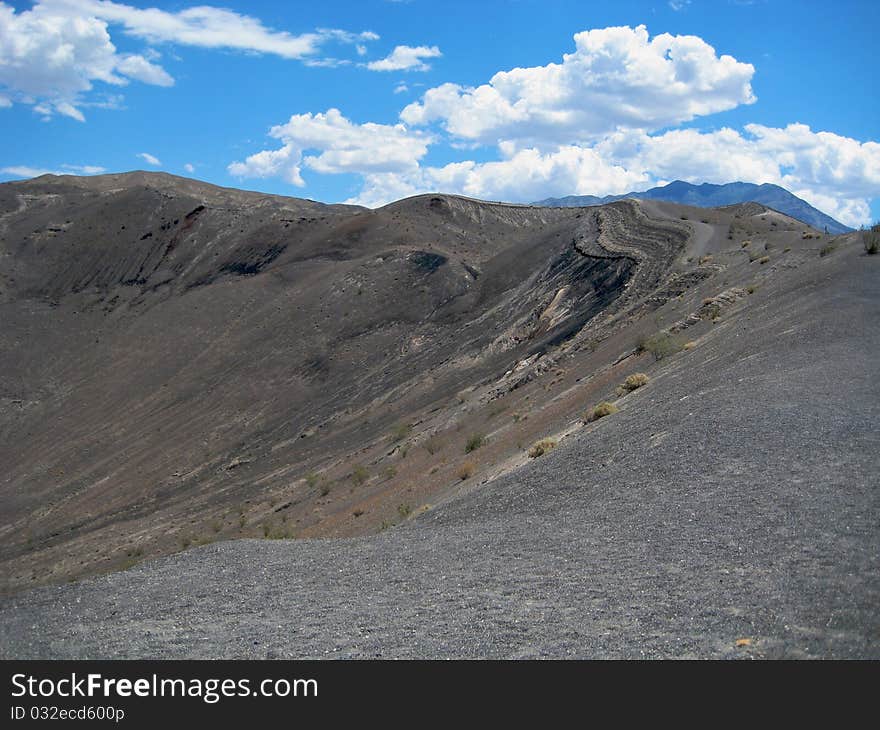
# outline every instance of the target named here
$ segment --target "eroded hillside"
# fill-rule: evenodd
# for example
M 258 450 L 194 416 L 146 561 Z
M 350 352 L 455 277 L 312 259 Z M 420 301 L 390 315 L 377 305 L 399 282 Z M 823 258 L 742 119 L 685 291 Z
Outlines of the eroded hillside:
M 583 411 L 650 358 L 636 343 L 664 328 L 696 340 L 778 268 L 813 261 L 830 239 L 755 203 L 708 211 L 661 203 L 624 201 L 594 209 L 554 209 L 486 203 L 442 195 L 418 196 L 375 211 L 223 189 L 159 174 L 135 173 L 91 178 L 50 177 L 0 185 L 0 487 L 5 512 L 0 537 L 5 591 L 112 570 L 201 543 L 247 537 L 296 538 L 366 534 L 388 529 L 460 491 L 474 490 L 525 463 L 532 442 L 550 434 L 562 439 L 580 425 Z

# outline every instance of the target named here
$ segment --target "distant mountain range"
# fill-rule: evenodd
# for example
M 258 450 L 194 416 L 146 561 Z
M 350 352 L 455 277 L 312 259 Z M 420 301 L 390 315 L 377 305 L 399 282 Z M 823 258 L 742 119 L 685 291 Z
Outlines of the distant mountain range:
M 846 233 L 853 230 L 823 213 L 778 185 L 737 182 L 720 185 L 705 183 L 696 185 L 681 181 L 675 181 L 665 186 L 652 188 L 646 191 L 600 197 L 588 195 L 546 199 L 532 204 L 551 207 L 575 207 L 599 205 L 626 198 L 660 200 L 698 207 L 716 207 L 746 202 L 760 203 L 803 222 L 819 230 L 826 228 L 832 234 Z

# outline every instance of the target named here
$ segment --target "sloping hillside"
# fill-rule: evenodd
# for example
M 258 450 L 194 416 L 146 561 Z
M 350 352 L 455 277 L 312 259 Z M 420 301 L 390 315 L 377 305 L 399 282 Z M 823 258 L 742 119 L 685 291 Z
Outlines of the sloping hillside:
M 665 301 L 648 318 L 694 344 L 656 360 L 648 352 L 628 351 L 615 335 L 584 349 L 571 348 L 556 364 L 575 376 L 548 374 L 522 385 L 530 421 L 545 419 L 548 411 L 609 398 L 620 411 L 585 426 L 572 414 L 554 450 L 492 479 L 474 482 L 458 495 L 380 534 L 353 539 L 220 542 L 78 584 L 38 589 L 5 600 L 0 609 L 0 645 L 5 656 L 60 657 L 633 657 L 880 657 L 880 506 L 876 479 L 880 401 L 873 356 L 880 348 L 880 256 L 865 257 L 858 236 L 847 236 L 823 253 L 809 240 L 795 250 L 769 249 L 765 263 L 750 259 L 741 246 L 718 249 L 704 265 L 717 267 L 693 290 Z M 614 386 L 636 369 L 649 375 L 648 384 L 624 396 Z

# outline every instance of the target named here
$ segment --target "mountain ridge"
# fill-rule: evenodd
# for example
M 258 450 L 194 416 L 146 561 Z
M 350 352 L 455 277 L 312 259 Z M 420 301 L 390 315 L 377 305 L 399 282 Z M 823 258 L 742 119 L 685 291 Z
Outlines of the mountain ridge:
M 747 202 L 756 202 L 790 216 L 819 230 L 827 229 L 829 234 L 843 234 L 853 230 L 799 198 L 781 186 L 765 183 L 760 185 L 738 181 L 724 184 L 701 183 L 697 185 L 680 180 L 676 180 L 664 186 L 658 186 L 642 192 L 630 192 L 620 195 L 597 196 L 589 195 L 578 196 L 574 195 L 535 201 L 534 205 L 553 207 L 576 207 L 600 205 L 628 198 L 660 200 L 699 207 L 716 207 Z

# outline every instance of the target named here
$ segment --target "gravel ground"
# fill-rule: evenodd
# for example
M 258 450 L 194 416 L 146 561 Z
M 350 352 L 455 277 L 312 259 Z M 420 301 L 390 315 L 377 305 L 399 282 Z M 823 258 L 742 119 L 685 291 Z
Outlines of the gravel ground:
M 577 431 L 554 451 L 521 469 L 434 509 L 419 518 L 374 537 L 331 541 L 244 541 L 215 544 L 96 579 L 19 594 L 0 603 L 0 651 L 4 657 L 137 658 L 405 658 L 880 657 L 880 542 L 877 467 L 880 392 L 876 357 L 880 350 L 880 260 L 845 251 L 797 270 L 780 272 L 777 286 L 765 285 L 748 300 L 748 309 L 717 324 L 693 351 L 680 353 L 658 367 L 650 384 L 620 400 L 621 412 Z

